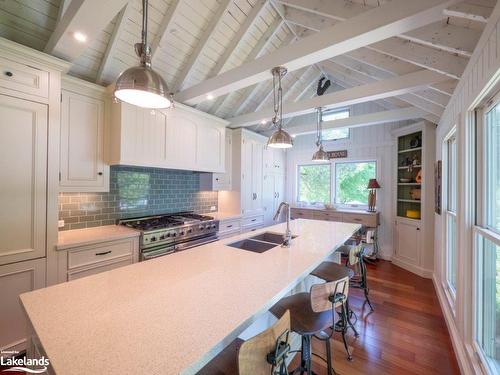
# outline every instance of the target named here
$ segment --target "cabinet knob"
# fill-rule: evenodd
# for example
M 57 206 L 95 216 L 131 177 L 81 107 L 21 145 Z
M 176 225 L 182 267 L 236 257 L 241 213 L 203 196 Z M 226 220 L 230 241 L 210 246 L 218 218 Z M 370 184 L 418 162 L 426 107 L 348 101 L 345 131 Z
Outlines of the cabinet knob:
M 6 71 L 4 74 L 9 77 L 12 77 L 13 75 L 13 73 L 9 71 Z
M 421 229 L 417 227 L 416 230 L 420 231 L 419 230 Z
M 103 172 L 98 172 L 98 175 L 101 176 L 103 175 Z

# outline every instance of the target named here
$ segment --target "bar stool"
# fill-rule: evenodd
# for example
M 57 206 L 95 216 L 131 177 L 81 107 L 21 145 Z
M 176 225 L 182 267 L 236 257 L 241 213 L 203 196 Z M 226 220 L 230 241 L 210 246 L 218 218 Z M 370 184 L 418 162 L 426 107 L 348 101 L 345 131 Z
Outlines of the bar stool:
M 282 315 L 285 311 L 289 310 L 291 315 L 291 330 L 301 336 L 302 343 L 301 348 L 301 361 L 300 365 L 297 369 L 293 370 L 292 375 L 296 372 L 306 373 L 310 375 L 314 374 L 311 368 L 313 354 L 327 363 L 328 371 L 328 375 L 332 375 L 335 373 L 332 366 L 331 346 L 330 341 L 334 331 L 332 329 L 330 335 L 324 331 L 335 326 L 336 314 L 336 309 L 340 307 L 341 311 L 340 315 L 345 327 L 347 324 L 347 312 L 345 304 L 347 298 L 349 286 L 348 278 L 345 277 L 338 280 L 321 284 L 312 285 L 310 292 L 299 293 L 286 297 L 282 299 L 270 309 L 270 312 L 277 317 Z M 326 352 L 326 359 L 312 352 L 311 341 L 313 337 L 325 342 Z
M 354 246 L 345 245 L 340 247 L 337 251 L 344 255 L 347 255 L 346 263 L 346 267 L 352 267 L 359 266 L 359 275 L 354 273 L 350 277 L 350 286 L 359 289 L 363 289 L 366 302 L 367 302 L 372 312 L 375 311 L 369 299 L 369 290 L 367 282 L 367 271 L 364 258 L 365 250 L 363 243 L 358 244 L 360 245 Z M 311 274 L 326 281 L 334 280 L 338 271 L 336 271 L 338 268 L 343 266 L 333 262 L 323 262 L 319 267 L 314 270 Z
M 236 339 L 197 373 L 199 375 L 287 375 L 286 360 L 290 350 L 289 342 L 290 322 L 290 312 L 286 310 L 278 321 L 266 330 L 246 341 L 240 339 Z

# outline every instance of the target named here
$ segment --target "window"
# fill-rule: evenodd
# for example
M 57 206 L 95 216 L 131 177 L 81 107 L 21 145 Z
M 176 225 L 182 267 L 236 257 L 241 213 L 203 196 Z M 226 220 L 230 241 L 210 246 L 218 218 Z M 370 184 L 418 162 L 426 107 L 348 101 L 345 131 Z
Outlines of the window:
M 318 165 L 298 165 L 298 195 L 297 200 L 299 202 L 312 204 L 313 203 L 330 203 L 330 196 L 331 174 L 330 170 L 331 168 L 330 164 L 322 164 Z
M 475 302 L 475 322 L 474 326 L 476 350 L 491 374 L 500 374 L 500 216 L 500 106 L 497 100 L 493 105 L 489 106 L 479 118 L 480 122 L 477 127 L 477 140 L 476 163 L 477 178 L 476 199 L 476 224 L 474 228 L 474 272 L 475 286 L 474 290 Z
M 335 162 L 335 203 L 342 206 L 368 206 L 368 192 L 367 188 L 369 179 L 376 178 L 376 161 L 359 161 L 351 162 Z
M 350 134 L 349 128 L 335 128 L 333 129 L 324 129 L 322 132 L 322 136 L 323 140 L 328 141 L 338 140 L 345 139 L 349 138 Z M 342 109 L 340 110 L 336 109 L 334 110 L 327 110 L 322 113 L 322 121 L 329 121 L 347 118 L 351 115 L 349 109 Z
M 449 290 L 453 299 L 454 299 L 456 292 L 457 242 L 457 220 L 456 216 L 457 196 L 457 142 L 454 128 L 451 133 L 445 140 L 445 166 L 446 170 L 445 174 L 446 198 L 446 206 L 444 211 L 446 223 L 445 235 L 446 253 L 446 278 Z

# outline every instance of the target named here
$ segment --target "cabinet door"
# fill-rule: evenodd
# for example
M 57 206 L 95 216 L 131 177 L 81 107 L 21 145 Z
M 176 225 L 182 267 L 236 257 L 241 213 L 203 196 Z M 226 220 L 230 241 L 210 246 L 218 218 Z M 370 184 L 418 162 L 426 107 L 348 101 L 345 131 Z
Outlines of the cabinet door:
M 403 260 L 415 265 L 419 265 L 420 239 L 420 226 L 416 224 L 404 221 L 398 220 L 396 226 L 396 255 Z
M 60 169 L 60 191 L 87 192 L 109 191 L 109 168 L 103 163 L 104 109 L 104 101 L 67 91 L 62 91 L 61 126 Z
M 0 179 L 1 183 L 0 206 L 0 264 L 6 264 L 45 256 L 46 222 L 46 210 L 47 148 L 48 126 L 46 105 L 0 95 Z
M 275 210 L 275 204 L 276 198 L 274 175 L 267 173 L 263 176 L 263 200 L 262 204 L 264 209 L 264 214 L 265 216 L 264 221 L 265 225 L 273 225 L 273 218 Z
M 0 348 L 4 350 L 15 350 L 20 351 L 26 349 L 27 321 L 19 299 L 19 295 L 45 286 L 45 259 L 38 259 L 1 266 L 0 267 L 0 317 Z
M 196 152 L 197 159 L 197 170 L 216 172 L 223 172 L 224 170 L 225 129 L 221 127 L 213 125 L 209 123 L 202 123 L 200 119 L 198 122 L 197 135 L 197 154 Z
M 197 152 L 198 130 L 197 124 L 190 114 L 186 114 L 177 110 L 172 110 L 170 111 L 166 111 L 168 124 L 167 131 L 167 157 L 166 164 L 172 168 L 195 170 L 197 162 Z
M 252 208 L 254 197 L 252 182 L 252 155 L 253 144 L 251 140 L 243 138 L 241 146 L 241 187 L 240 187 L 242 211 L 243 214 L 250 213 L 252 210 Z
M 224 153 L 225 157 L 225 161 L 224 165 L 225 171 L 224 173 L 213 173 L 213 190 L 232 190 L 232 183 L 231 179 L 232 171 L 232 134 L 226 131 L 225 140 L 225 148 Z
M 252 142 L 252 193 L 253 191 L 252 210 L 257 211 L 262 210 L 263 204 L 262 196 L 263 188 L 263 159 L 264 145 L 260 143 L 256 142 Z
M 274 184 L 274 204 L 273 211 L 275 212 L 278 208 L 281 202 L 285 200 L 284 195 L 285 197 L 285 179 L 283 175 L 281 174 L 276 174 L 273 176 Z M 285 215 L 283 211 L 280 216 L 279 221 L 282 222 L 285 220 Z
M 281 173 L 285 173 L 285 153 L 283 150 L 277 149 L 273 149 L 273 169 L 277 172 Z

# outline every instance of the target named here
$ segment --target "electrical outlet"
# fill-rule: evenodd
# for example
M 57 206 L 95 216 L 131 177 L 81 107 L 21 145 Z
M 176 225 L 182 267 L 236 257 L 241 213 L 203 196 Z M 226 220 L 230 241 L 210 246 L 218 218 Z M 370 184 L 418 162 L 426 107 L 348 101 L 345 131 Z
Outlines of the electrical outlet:
M 210 209 L 210 211 L 216 211 L 216 206 L 211 206 Z
M 65 221 L 63 220 L 58 220 L 58 228 L 61 228 L 65 226 Z

